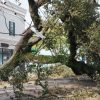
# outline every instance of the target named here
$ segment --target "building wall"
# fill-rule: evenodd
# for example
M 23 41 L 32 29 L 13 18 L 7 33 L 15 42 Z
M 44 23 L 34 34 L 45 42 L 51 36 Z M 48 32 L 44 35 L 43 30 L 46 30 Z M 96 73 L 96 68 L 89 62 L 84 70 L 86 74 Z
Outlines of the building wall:
M 22 36 L 18 35 L 21 34 L 25 29 L 25 18 L 26 10 L 20 7 L 19 7 L 12 3 L 7 0 L 5 0 L 6 2 L 4 5 L 1 1 L 3 0 L 0 0 L 0 64 L 4 63 L 7 59 L 9 59 L 12 54 L 12 50 L 16 47 L 15 46 Z M 9 35 L 9 21 L 11 21 L 15 23 L 15 35 Z M 1 43 L 5 43 L 9 45 L 10 46 L 4 47 L 2 47 Z
M 20 7 L 16 6 L 16 5 L 11 3 L 6 0 L 8 2 L 5 4 L 0 3 L 0 27 L 1 25 L 0 29 L 0 33 L 8 33 L 8 34 L 0 34 L 0 42 L 3 42 L 8 43 L 8 41 L 10 45 L 14 45 L 18 42 L 21 37 L 22 36 L 18 36 L 18 34 L 21 34 L 25 29 L 25 16 L 26 10 Z M 9 21 L 15 22 L 15 36 L 13 36 L 9 35 L 9 26 Z

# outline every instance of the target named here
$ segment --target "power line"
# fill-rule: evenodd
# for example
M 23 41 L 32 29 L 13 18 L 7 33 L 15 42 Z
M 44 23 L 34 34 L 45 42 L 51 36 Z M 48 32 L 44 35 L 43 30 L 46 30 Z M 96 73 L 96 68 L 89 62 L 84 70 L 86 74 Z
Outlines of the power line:
M 15 36 L 24 36 L 24 34 L 15 34 Z M 0 34 L 8 34 L 10 33 L 4 32 L 0 32 Z M 10 36 L 11 36 L 11 35 L 10 34 Z M 12 34 L 12 36 L 13 36 L 13 35 Z
M 4 43 L 7 44 L 10 46 L 29 46 L 29 44 L 12 44 Z M 42 44 L 44 43 L 40 44 L 39 48 L 38 46 L 37 48 L 40 49 L 43 45 Z M 5 48 L 1 46 L 0 46 L 0 47 Z M 1 43 L 0 42 L 0 44 L 1 44 Z
M 10 34 L 5 32 L 4 32 L 0 32 L 0 34 Z

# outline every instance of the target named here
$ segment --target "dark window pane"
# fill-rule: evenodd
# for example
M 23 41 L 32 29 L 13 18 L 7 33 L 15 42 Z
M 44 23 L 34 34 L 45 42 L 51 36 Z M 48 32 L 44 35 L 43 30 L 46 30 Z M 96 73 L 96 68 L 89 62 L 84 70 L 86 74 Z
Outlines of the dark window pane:
M 9 35 L 15 35 L 15 22 L 9 21 Z
M 9 47 L 9 44 L 5 43 L 1 43 L 1 46 L 4 47 Z
M 0 65 L 4 63 L 12 56 L 13 50 L 12 49 L 0 48 Z

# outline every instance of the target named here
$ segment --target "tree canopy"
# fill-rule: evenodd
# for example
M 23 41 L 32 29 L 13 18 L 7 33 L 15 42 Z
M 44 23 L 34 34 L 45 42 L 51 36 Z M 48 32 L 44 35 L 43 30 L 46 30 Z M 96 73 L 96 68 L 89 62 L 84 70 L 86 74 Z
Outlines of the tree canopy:
M 36 30 L 46 37 L 43 41 L 41 37 L 36 37 L 31 41 L 28 40 L 35 34 L 31 29 L 31 25 L 23 34 L 23 36 L 16 47 L 12 56 L 5 64 L 1 66 L 0 71 L 1 78 L 2 76 L 7 76 L 10 72 L 11 71 L 18 66 L 20 66 L 21 62 L 22 61 L 26 62 L 26 58 L 25 60 L 22 56 L 30 52 L 31 52 L 31 47 L 36 44 L 41 40 L 44 46 L 45 44 L 45 48 L 52 51 L 54 55 L 51 57 L 58 58 L 53 61 L 57 62 L 61 62 L 61 63 L 66 65 L 71 68 L 74 72 L 76 75 L 86 74 L 92 78 L 93 78 L 96 72 L 100 73 L 99 69 L 100 63 L 100 52 L 99 50 L 100 46 L 98 45 L 100 41 L 100 37 L 99 35 L 100 31 L 100 27 L 99 22 L 100 24 L 100 19 L 98 11 L 97 12 L 99 5 L 93 0 L 28 0 L 30 14 Z M 46 16 L 43 20 L 39 14 L 39 9 L 44 9 L 45 15 Z M 82 59 L 84 58 L 85 60 Z

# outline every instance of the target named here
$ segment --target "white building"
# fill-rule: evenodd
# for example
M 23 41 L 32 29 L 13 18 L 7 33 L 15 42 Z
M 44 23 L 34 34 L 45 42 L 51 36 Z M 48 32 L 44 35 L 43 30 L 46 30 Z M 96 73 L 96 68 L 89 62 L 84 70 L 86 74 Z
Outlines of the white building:
M 8 1 L 10 0 L 0 0 L 0 64 L 4 63 L 5 61 L 9 59 L 13 52 L 13 50 L 16 44 L 19 40 L 21 38 L 20 34 L 25 30 L 25 18 L 26 10 L 10 2 Z

